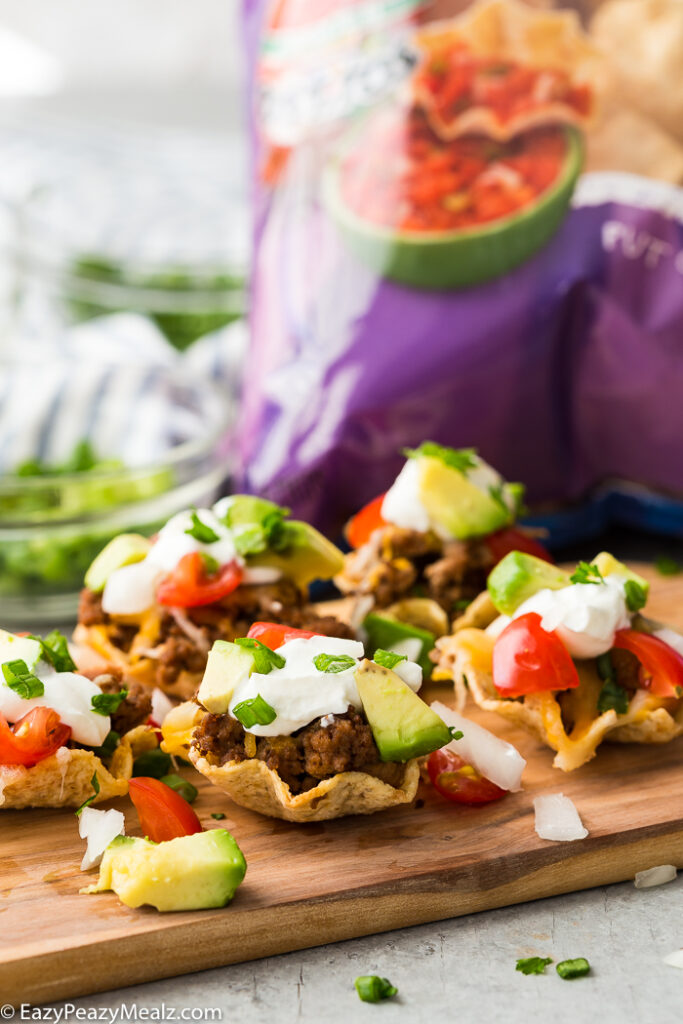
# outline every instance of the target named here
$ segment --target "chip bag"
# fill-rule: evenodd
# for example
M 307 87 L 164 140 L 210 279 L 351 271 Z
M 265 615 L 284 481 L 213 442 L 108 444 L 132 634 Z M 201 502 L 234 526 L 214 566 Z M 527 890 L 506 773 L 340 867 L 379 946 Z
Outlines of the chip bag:
M 454 447 L 472 445 L 507 478 L 526 481 L 529 503 L 546 516 L 581 512 L 565 533 L 596 530 L 622 513 L 683 533 L 683 482 L 679 438 L 683 432 L 682 280 L 683 134 L 674 115 L 681 100 L 679 75 L 662 76 L 647 60 L 671 58 L 683 34 L 679 0 L 611 0 L 560 9 L 513 0 L 482 0 L 478 3 L 369 0 L 243 0 L 250 67 L 255 221 L 251 324 L 252 335 L 239 437 L 241 486 L 266 495 L 329 532 L 391 482 L 401 467 L 401 449 L 428 438 Z M 657 518 L 648 511 L 653 493 L 673 503 Z

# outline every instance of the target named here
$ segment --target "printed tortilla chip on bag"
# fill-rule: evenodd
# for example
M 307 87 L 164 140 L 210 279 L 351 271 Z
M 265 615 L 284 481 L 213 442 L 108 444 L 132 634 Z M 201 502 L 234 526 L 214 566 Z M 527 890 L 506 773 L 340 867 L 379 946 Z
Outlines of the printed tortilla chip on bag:
M 678 24 L 663 0 L 646 0 L 652 22 L 628 0 L 607 0 L 593 17 L 585 3 L 542 7 L 509 0 L 379 3 L 374 0 L 333 0 L 323 5 L 243 0 L 251 82 L 256 206 L 251 315 L 252 338 L 239 431 L 239 484 L 291 508 L 333 535 L 348 517 L 392 483 L 402 464 L 401 450 L 429 439 L 455 448 L 473 446 L 508 479 L 525 481 L 528 503 L 547 525 L 565 514 L 582 529 L 599 529 L 611 520 L 671 524 L 671 513 L 657 510 L 670 500 L 683 523 L 679 444 L 683 424 L 680 385 L 683 314 L 679 148 L 670 112 L 676 110 L 676 86 L 655 117 L 656 95 L 665 93 L 675 75 L 662 26 Z M 639 100 L 622 86 L 628 70 L 648 98 Z M 610 30 L 621 7 L 630 30 Z

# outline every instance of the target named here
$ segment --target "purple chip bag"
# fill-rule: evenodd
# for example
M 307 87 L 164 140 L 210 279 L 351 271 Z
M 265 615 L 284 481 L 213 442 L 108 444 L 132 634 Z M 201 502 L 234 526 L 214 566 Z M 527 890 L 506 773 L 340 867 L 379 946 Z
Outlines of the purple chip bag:
M 614 105 L 599 78 L 609 59 L 579 27 L 575 14 L 539 12 L 508 0 L 490 0 L 444 22 L 429 21 L 430 4 L 363 1 L 309 4 L 244 0 L 252 90 L 256 216 L 252 292 L 252 337 L 239 439 L 242 487 L 270 497 L 329 532 L 390 484 L 402 464 L 401 449 L 431 439 L 451 446 L 473 446 L 506 477 L 526 482 L 530 506 L 548 509 L 581 500 L 607 478 L 631 481 L 683 496 L 683 190 L 678 189 L 674 139 L 650 178 L 631 172 L 644 136 L 614 141 Z M 532 53 L 542 17 L 561 20 L 564 59 Z M 495 16 L 511 41 L 499 53 L 479 52 L 477 27 Z M 661 141 L 665 131 L 634 109 L 631 116 Z M 602 134 L 613 132 L 609 159 L 600 158 Z M 519 110 L 509 103 L 517 87 Z

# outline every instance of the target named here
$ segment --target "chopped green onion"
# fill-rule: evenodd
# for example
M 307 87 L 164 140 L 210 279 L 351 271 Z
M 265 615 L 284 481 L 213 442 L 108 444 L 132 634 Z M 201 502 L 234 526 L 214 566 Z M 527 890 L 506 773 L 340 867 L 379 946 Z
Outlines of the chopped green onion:
M 205 552 L 200 552 L 205 571 L 208 575 L 215 575 L 220 569 L 220 562 L 211 555 Z
M 313 663 L 318 671 L 326 673 L 339 673 L 356 666 L 356 659 L 348 655 L 343 654 L 339 655 L 321 653 L 313 659 Z
M 213 812 L 211 815 L 212 818 L 216 820 L 221 820 L 225 819 L 226 815 L 222 812 Z
M 629 697 L 628 692 L 613 679 L 609 678 L 604 684 L 598 697 L 597 708 L 601 714 L 613 708 L 619 714 L 626 714 L 629 706 Z
M 593 563 L 589 563 L 585 561 L 579 561 L 576 570 L 570 577 L 570 583 L 591 584 L 599 584 L 604 583 L 604 578 L 597 565 Z
M 191 783 L 177 774 L 172 773 L 161 777 L 160 781 L 178 793 L 190 804 L 194 802 L 198 794 L 197 788 Z
M 596 664 L 599 676 L 604 680 L 612 679 L 616 676 L 611 658 L 610 652 L 608 651 L 599 656 L 596 660 Z
M 86 807 L 92 804 L 96 797 L 100 792 L 100 784 L 97 776 L 97 772 L 95 772 L 92 777 L 91 782 L 94 791 L 92 795 L 88 798 L 79 806 L 75 812 L 76 816 L 79 816 Z
M 160 747 L 146 752 L 137 757 L 134 762 L 132 775 L 135 777 L 151 777 L 160 779 L 171 773 L 172 765 L 172 761 L 171 756 L 160 749 Z
M 488 490 L 489 494 L 493 501 L 501 507 L 505 512 L 509 511 L 505 498 L 503 487 L 500 483 L 493 485 L 489 485 Z
M 546 957 L 533 956 L 531 957 L 518 959 L 516 963 L 516 970 L 526 975 L 539 974 L 544 974 L 547 966 L 552 963 L 552 958 Z
M 271 723 L 276 719 L 277 715 L 276 711 L 259 694 L 254 698 L 248 699 L 241 702 L 234 707 L 232 713 L 237 720 L 246 728 L 250 728 L 256 725 L 267 725 Z
M 115 713 L 128 695 L 128 689 L 123 689 L 115 693 L 101 693 L 91 698 L 91 708 L 93 712 L 103 716 L 107 716 Z
M 30 699 L 44 695 L 44 684 L 39 678 L 29 671 L 26 662 L 22 659 L 16 659 L 2 664 L 2 672 L 8 687 L 23 699 Z
M 476 448 L 453 449 L 431 441 L 425 441 L 417 449 L 403 448 L 403 453 L 407 458 L 428 457 L 437 459 L 450 468 L 466 474 L 469 469 L 475 468 L 478 464 Z
M 281 507 L 271 509 L 264 514 L 259 522 L 247 524 L 233 524 L 229 508 L 226 517 L 226 522 L 232 531 L 236 549 L 240 555 L 245 556 L 261 553 L 269 549 L 280 552 L 290 546 L 290 532 L 284 517 L 289 514 L 289 509 Z
M 681 572 L 681 566 L 677 560 L 667 555 L 660 555 L 655 560 L 655 568 L 660 574 L 666 576 L 675 575 Z
M 55 668 L 56 672 L 70 672 L 75 671 L 77 667 L 69 652 L 67 639 L 61 632 L 55 629 L 44 638 L 37 635 L 29 634 L 30 638 L 41 644 L 41 657 Z
M 234 530 L 233 535 L 235 547 L 239 555 L 245 557 L 249 555 L 261 553 L 267 549 L 267 538 L 265 533 L 260 525 L 248 525 Z
M 627 579 L 624 584 L 624 589 L 627 607 L 632 612 L 636 612 L 645 606 L 647 599 L 647 593 L 644 587 L 636 581 L 631 579 Z
M 457 611 L 464 611 L 472 602 L 472 600 L 467 598 L 463 598 L 456 600 L 453 604 L 453 609 Z
M 279 668 L 283 668 L 286 663 L 285 659 L 260 641 L 253 638 L 244 637 L 242 638 L 236 638 L 234 642 L 239 646 L 246 648 L 252 651 L 255 671 L 260 674 L 266 674 L 270 673 L 273 667 Z
M 191 536 L 199 542 L 206 544 L 212 544 L 219 540 L 219 535 L 210 527 L 199 519 L 197 512 L 195 511 L 191 512 L 192 525 L 183 532 Z
M 462 730 L 459 730 L 453 727 L 449 727 L 449 731 L 451 735 L 451 740 L 457 741 L 463 738 L 464 734 Z
M 393 669 L 398 664 L 403 661 L 407 661 L 407 656 L 398 654 L 397 653 L 378 648 L 375 652 L 372 659 L 375 663 L 389 669 Z
M 568 980 L 585 976 L 590 973 L 590 965 L 586 958 L 580 957 L 581 958 L 569 959 L 561 962 L 556 965 L 557 972 L 561 978 Z
M 120 739 L 120 734 L 114 730 L 110 730 L 101 746 L 93 748 L 93 753 L 98 757 L 107 759 L 112 756 L 113 753 L 117 746 Z
M 390 998 L 396 995 L 398 990 L 388 979 L 373 975 L 356 977 L 354 984 L 359 997 L 362 1001 L 376 1003 Z

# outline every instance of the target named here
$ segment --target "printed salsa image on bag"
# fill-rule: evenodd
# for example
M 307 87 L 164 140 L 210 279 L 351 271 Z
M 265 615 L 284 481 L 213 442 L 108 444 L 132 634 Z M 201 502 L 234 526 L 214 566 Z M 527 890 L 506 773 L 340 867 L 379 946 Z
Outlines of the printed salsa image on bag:
M 240 485 L 292 508 L 295 514 L 334 534 L 351 513 L 389 485 L 400 469 L 400 452 L 427 437 L 452 448 L 472 445 L 507 478 L 524 480 L 530 509 L 551 517 L 591 505 L 591 526 L 598 530 L 608 518 L 649 516 L 651 501 L 673 501 L 675 527 L 683 530 L 683 493 L 676 439 L 683 426 L 679 345 L 683 313 L 681 233 L 683 162 L 683 93 L 676 56 L 683 41 L 683 5 L 677 0 L 590 0 L 555 6 L 536 0 L 324 0 L 243 0 L 250 67 L 255 217 L 250 349 L 239 437 Z M 660 423 L 663 407 L 670 410 L 665 430 Z

